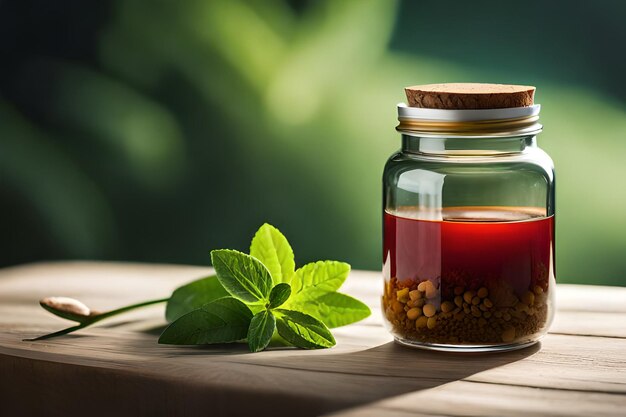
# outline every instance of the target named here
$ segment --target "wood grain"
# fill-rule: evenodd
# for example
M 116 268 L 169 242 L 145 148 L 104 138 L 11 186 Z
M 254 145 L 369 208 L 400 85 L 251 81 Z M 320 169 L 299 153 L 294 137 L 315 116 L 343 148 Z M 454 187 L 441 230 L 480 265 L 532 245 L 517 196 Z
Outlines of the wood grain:
M 106 263 L 53 263 L 29 265 L 0 270 L 0 416 L 76 415 L 107 416 L 285 415 L 311 416 L 329 413 L 336 416 L 515 415 L 622 415 L 626 402 L 626 288 L 560 285 L 557 294 L 557 318 L 550 334 L 537 346 L 514 352 L 477 355 L 446 354 L 408 349 L 394 344 L 383 326 L 378 304 L 381 286 L 379 273 L 354 271 L 343 289 L 365 301 L 373 308 L 373 315 L 361 323 L 333 330 L 339 345 L 329 350 L 309 351 L 282 348 L 250 355 L 245 346 L 179 347 L 157 345 L 156 338 L 164 323 L 162 306 L 156 306 L 115 318 L 73 335 L 41 342 L 21 342 L 25 338 L 62 328 L 68 323 L 39 309 L 37 299 L 51 295 L 64 295 L 78 298 L 94 309 L 107 309 L 146 299 L 167 296 L 176 286 L 212 272 L 207 268 L 185 266 Z

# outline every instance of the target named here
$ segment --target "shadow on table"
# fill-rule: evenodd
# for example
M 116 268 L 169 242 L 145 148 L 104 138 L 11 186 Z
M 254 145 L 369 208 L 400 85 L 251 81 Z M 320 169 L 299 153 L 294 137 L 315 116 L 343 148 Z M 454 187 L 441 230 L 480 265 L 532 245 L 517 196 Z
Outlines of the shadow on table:
M 518 361 L 533 355 L 541 349 L 539 344 L 515 351 L 496 353 L 448 353 L 411 349 L 390 342 L 364 351 L 327 355 L 298 355 L 276 358 L 253 358 L 247 363 L 275 368 L 291 368 L 298 371 L 307 370 L 312 371 L 305 374 L 299 373 L 301 379 L 311 378 L 311 381 L 301 381 L 314 386 L 332 390 L 332 397 L 342 396 L 344 404 L 334 403 L 326 412 L 337 411 L 344 408 L 362 405 L 402 394 L 423 390 L 466 378 L 472 375 Z
M 156 344 L 156 339 L 164 327 L 159 326 L 144 329 L 141 333 L 150 337 L 118 339 L 117 343 L 125 345 L 134 351 L 141 351 L 144 356 L 174 360 L 187 371 L 190 379 L 203 380 L 221 366 L 233 375 L 240 375 L 243 381 L 253 375 L 263 375 L 263 379 L 268 386 L 280 385 L 284 388 L 266 391 L 256 387 L 257 393 L 253 395 L 249 384 L 242 383 L 241 387 L 233 388 L 233 395 L 241 395 L 240 390 L 245 390 L 248 396 L 258 395 L 263 400 L 252 401 L 259 410 L 271 411 L 274 404 L 281 401 L 288 405 L 292 416 L 311 416 L 333 412 L 382 400 L 404 394 L 428 389 L 466 378 L 475 374 L 522 360 L 539 352 L 540 344 L 516 351 L 496 353 L 448 353 L 407 348 L 391 342 L 367 349 L 342 353 L 330 351 L 305 351 L 291 347 L 285 348 L 276 347 L 260 354 L 249 354 L 246 344 L 236 344 L 201 346 L 173 346 Z M 237 410 L 229 410 L 234 415 L 248 415 L 249 409 L 239 404 Z M 188 362 L 186 358 L 199 358 L 206 357 L 205 361 Z M 285 352 L 277 355 L 271 352 L 279 349 Z M 253 368 L 259 368 L 260 373 L 255 373 Z

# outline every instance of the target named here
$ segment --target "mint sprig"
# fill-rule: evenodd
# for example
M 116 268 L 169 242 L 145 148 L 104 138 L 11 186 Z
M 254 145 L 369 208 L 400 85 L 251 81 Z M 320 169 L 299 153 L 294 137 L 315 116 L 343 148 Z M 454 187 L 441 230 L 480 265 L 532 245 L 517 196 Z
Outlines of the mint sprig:
M 276 332 L 286 341 L 297 347 L 309 349 L 332 347 L 336 343 L 328 327 L 338 327 L 358 321 L 370 315 L 370 310 L 364 303 L 337 291 L 343 284 L 350 272 L 350 264 L 334 261 L 320 261 L 307 264 L 296 270 L 293 251 L 284 235 L 276 228 L 266 223 L 255 234 L 251 244 L 250 255 L 231 250 L 213 250 L 211 256 L 216 273 L 216 279 L 231 296 L 240 300 L 254 313 L 246 337 L 250 350 L 254 352 L 265 349 Z M 159 343 L 188 344 L 187 339 L 168 339 Z M 168 329 L 176 329 L 179 320 L 172 322 Z M 204 298 L 211 299 L 211 294 L 204 294 Z M 240 341 L 233 337 L 231 342 Z
M 261 261 L 267 268 L 270 272 L 274 283 L 290 283 L 295 269 L 294 253 L 289 243 L 283 234 L 276 228 L 268 224 L 263 224 L 256 233 L 252 240 L 250 247 L 250 255 Z
M 218 278 L 223 287 L 234 297 L 246 302 L 251 303 L 263 302 L 268 301 L 268 297 L 272 287 L 272 277 L 269 271 L 262 262 L 251 256 L 238 251 L 233 250 L 222 249 L 211 251 L 211 259 Z
M 273 287 L 270 293 L 269 300 L 269 308 L 276 308 L 284 304 L 289 298 L 291 294 L 291 286 L 286 283 L 280 283 Z
M 180 317 L 166 328 L 159 338 L 159 343 L 166 344 L 182 344 L 189 345 L 223 343 L 228 343 L 247 338 L 249 326 L 253 316 L 249 308 L 242 302 L 232 297 L 225 297 L 213 301 Z
M 306 298 L 312 294 L 322 292 L 326 293 L 338 290 L 347 278 L 351 269 L 349 264 L 335 261 L 320 261 L 307 264 L 295 271 L 295 276 L 292 283 L 297 298 Z
M 224 288 L 214 274 L 182 286 L 178 288 L 173 292 L 166 305 L 165 317 L 168 322 L 172 322 L 184 315 L 214 300 L 228 296 L 230 295 Z
M 332 328 L 340 327 L 346 325 L 362 320 L 370 315 L 370 310 L 365 304 L 358 300 L 345 294 L 337 292 L 324 292 L 310 293 L 305 297 L 301 297 L 289 302 L 289 308 L 300 311 L 304 311 L 321 320 L 327 327 Z
M 273 313 L 269 308 L 258 313 L 252 318 L 247 334 L 248 345 L 251 352 L 257 352 L 263 350 L 268 346 L 276 327 L 276 319 Z
M 338 291 L 350 273 L 350 264 L 336 261 L 320 261 L 307 264 L 296 270 L 293 250 L 284 235 L 277 228 L 265 223 L 255 234 L 250 246 L 250 254 L 228 249 L 213 250 L 210 255 L 216 274 L 202 278 L 177 288 L 168 299 L 148 301 L 102 313 L 93 313 L 77 300 L 58 302 L 42 300 L 42 306 L 53 314 L 80 323 L 75 326 L 40 337 L 34 340 L 51 338 L 79 330 L 105 318 L 148 305 L 167 301 L 165 316 L 169 324 L 158 339 L 160 344 L 199 345 L 247 341 L 250 351 L 257 352 L 265 349 L 276 334 L 293 346 L 308 349 L 329 348 L 336 343 L 329 329 L 362 320 L 371 314 L 370 309 L 363 303 Z
M 295 346 L 309 349 L 326 348 L 334 346 L 336 342 L 330 331 L 324 323 L 309 315 L 298 311 L 279 309 L 277 311 L 278 315 L 278 331 L 280 336 Z

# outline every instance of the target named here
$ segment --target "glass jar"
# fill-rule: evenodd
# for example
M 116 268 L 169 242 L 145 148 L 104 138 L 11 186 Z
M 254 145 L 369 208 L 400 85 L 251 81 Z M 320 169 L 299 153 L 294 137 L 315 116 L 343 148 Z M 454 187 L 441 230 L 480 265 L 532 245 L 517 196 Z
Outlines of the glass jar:
M 383 185 L 383 264 L 384 288 L 382 307 L 385 323 L 397 342 L 414 347 L 450 351 L 495 351 L 516 349 L 535 343 L 547 330 L 552 321 L 555 283 L 554 258 L 554 202 L 555 188 L 553 162 L 537 145 L 536 136 L 543 128 L 538 122 L 539 106 L 480 110 L 448 110 L 415 108 L 400 104 L 398 108 L 402 149 L 389 158 L 384 170 Z

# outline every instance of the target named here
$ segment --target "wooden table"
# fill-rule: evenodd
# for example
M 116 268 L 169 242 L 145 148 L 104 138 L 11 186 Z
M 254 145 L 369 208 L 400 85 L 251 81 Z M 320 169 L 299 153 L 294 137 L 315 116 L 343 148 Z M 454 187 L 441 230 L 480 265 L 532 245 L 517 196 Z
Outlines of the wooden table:
M 551 332 L 539 345 L 519 351 L 495 354 L 452 354 L 413 350 L 396 345 L 381 324 L 378 300 L 381 285 L 379 273 L 354 271 L 343 289 L 366 301 L 374 309 L 372 317 L 360 323 L 335 330 L 338 346 L 328 350 L 311 351 L 285 349 L 249 354 L 244 346 L 188 347 L 159 346 L 155 340 L 164 323 L 162 306 L 155 306 L 115 318 L 75 334 L 46 341 L 24 343 L 21 339 L 56 330 L 70 324 L 43 311 L 36 302 L 44 296 L 61 295 L 78 298 L 94 309 L 106 309 L 146 299 L 164 297 L 178 285 L 209 273 L 209 268 L 185 266 L 82 262 L 33 264 L 0 270 L 0 416 L 213 416 L 312 415 L 355 416 L 426 416 L 443 415 L 466 416 L 527 416 L 626 415 L 626 288 L 562 285 L 558 287 L 558 314 Z

